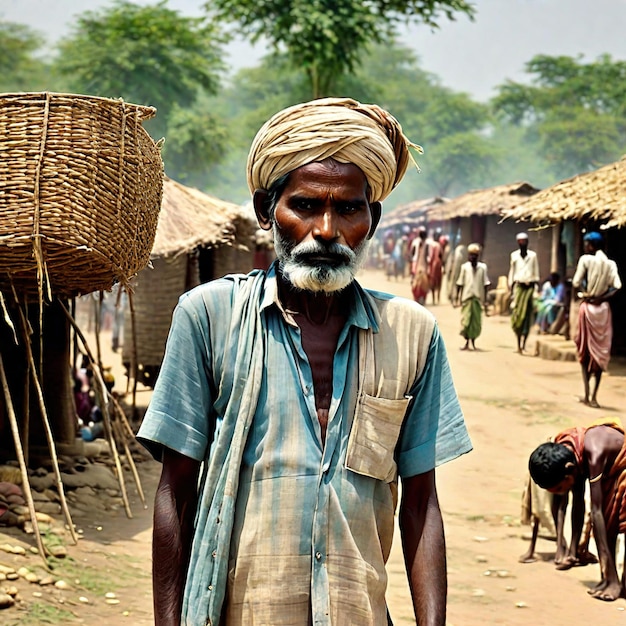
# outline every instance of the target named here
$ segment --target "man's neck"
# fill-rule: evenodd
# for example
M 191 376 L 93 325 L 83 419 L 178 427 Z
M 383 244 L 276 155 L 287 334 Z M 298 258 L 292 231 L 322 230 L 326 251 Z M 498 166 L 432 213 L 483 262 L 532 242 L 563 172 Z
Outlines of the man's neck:
M 279 272 L 278 277 L 278 291 L 280 300 L 285 310 L 294 315 L 306 318 L 311 324 L 318 325 L 326 324 L 331 316 L 339 314 L 346 315 L 346 290 L 327 293 L 301 290 L 297 289 Z

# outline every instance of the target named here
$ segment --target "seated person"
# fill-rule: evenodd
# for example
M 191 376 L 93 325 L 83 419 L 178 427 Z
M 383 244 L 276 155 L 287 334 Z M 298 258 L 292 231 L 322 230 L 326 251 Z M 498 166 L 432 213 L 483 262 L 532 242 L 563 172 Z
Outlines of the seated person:
M 626 449 L 624 443 L 624 430 L 620 423 L 612 420 L 603 420 L 586 427 L 572 428 L 559 433 L 553 442 L 543 443 L 530 455 L 529 470 L 532 478 L 539 486 L 555 494 L 567 497 L 572 490 L 572 533 L 570 547 L 564 563 L 565 567 L 579 564 L 578 545 L 581 534 L 584 516 L 584 497 L 585 481 L 589 479 L 590 487 L 592 530 L 596 541 L 601 571 L 601 581 L 588 592 L 595 598 L 611 602 L 624 593 L 625 576 L 623 572 L 621 584 L 617 573 L 615 553 L 618 533 L 626 531 Z M 560 514 L 558 521 L 562 529 L 563 520 Z
M 539 333 L 546 333 L 550 332 L 550 328 L 556 319 L 559 310 L 563 307 L 565 291 L 564 286 L 560 279 L 560 275 L 556 272 L 552 272 L 548 280 L 544 282 L 536 305 L 537 309 L 536 322 L 539 327 Z

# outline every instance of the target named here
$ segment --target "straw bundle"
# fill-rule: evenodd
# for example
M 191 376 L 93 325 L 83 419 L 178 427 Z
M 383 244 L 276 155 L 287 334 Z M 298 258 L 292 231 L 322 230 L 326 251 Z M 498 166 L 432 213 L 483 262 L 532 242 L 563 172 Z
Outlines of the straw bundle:
M 108 290 L 117 281 L 125 282 L 147 264 L 154 239 L 161 200 L 163 171 L 160 150 L 140 124 L 155 115 L 155 109 L 115 100 L 81 95 L 42 92 L 38 93 L 0 94 L 0 290 L 8 288 L 12 282 L 18 291 L 27 297 L 41 293 L 42 286 L 60 296 L 72 296 L 97 290 Z

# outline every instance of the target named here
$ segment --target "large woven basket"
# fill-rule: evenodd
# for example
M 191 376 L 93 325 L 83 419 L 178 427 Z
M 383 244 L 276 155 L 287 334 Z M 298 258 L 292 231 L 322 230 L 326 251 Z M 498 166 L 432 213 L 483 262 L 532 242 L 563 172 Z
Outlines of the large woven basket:
M 45 293 L 68 297 L 97 290 L 108 290 L 117 282 L 126 282 L 148 263 L 155 235 L 162 194 L 163 166 L 159 148 L 142 126 L 142 122 L 155 115 L 155 109 L 110 99 L 80 95 L 42 92 L 34 93 L 0 94 L 0 289 L 5 292 L 13 287 L 27 298 Z

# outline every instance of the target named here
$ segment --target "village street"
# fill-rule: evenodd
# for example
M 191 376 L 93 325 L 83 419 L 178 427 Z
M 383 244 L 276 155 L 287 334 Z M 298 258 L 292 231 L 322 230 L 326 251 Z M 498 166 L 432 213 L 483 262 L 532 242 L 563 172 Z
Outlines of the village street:
M 540 538 L 537 545 L 542 561 L 520 565 L 518 558 L 527 548 L 530 528 L 520 526 L 520 504 L 528 456 L 532 449 L 558 430 L 605 416 L 622 416 L 626 368 L 624 362 L 613 361 L 598 395 L 602 410 L 588 408 L 577 401 L 582 386 L 578 363 L 571 361 L 547 361 L 533 356 L 535 333 L 530 337 L 528 356 L 514 353 L 514 337 L 507 317 L 487 317 L 477 351 L 460 351 L 463 341 L 458 334 L 460 310 L 451 308 L 444 296 L 444 304 L 428 307 L 436 316 L 446 342 L 455 382 L 474 445 L 473 452 L 437 470 L 438 489 L 447 533 L 449 583 L 448 626 L 595 625 L 611 626 L 626 623 L 626 599 L 606 604 L 588 597 L 586 590 L 600 579 L 597 565 L 560 572 L 552 564 L 555 542 Z M 0 614 L 0 623 L 12 625 L 53 623 L 110 626 L 122 624 L 148 626 L 152 623 L 150 577 L 151 505 L 160 467 L 154 461 L 138 464 L 150 506 L 143 510 L 129 482 L 133 519 L 127 519 L 121 509 L 115 513 L 97 512 L 75 520 L 84 535 L 78 546 L 68 545 L 69 556 L 75 561 L 69 590 L 44 596 L 50 601 L 63 597 L 64 619 L 48 614 L 45 620 L 14 609 Z M 390 577 L 388 599 L 394 624 L 401 626 L 413 623 L 398 533 L 389 564 Z M 410 297 L 408 280 L 388 280 L 381 271 L 363 271 L 359 278 L 365 286 Z M 109 353 L 106 332 L 103 337 L 104 359 L 114 366 L 117 388 L 124 391 L 125 381 L 118 354 Z M 138 405 L 146 404 L 151 392 L 142 388 L 138 394 Z M 103 597 L 106 591 L 115 593 L 119 604 L 106 604 Z

